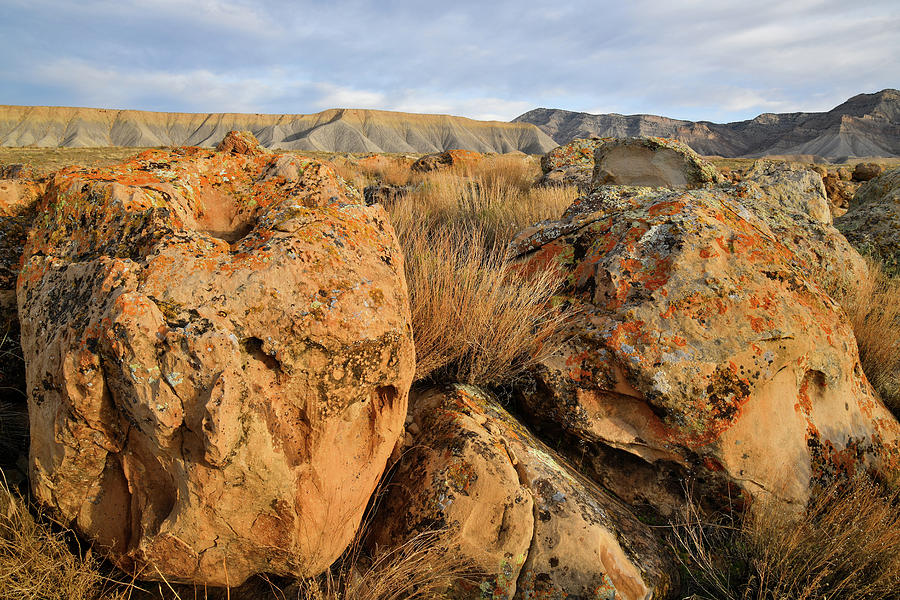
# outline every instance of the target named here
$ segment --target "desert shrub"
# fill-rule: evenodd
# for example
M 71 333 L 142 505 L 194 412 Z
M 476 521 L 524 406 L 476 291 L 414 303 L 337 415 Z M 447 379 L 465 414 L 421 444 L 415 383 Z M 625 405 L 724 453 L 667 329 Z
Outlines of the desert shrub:
M 867 275 L 858 281 L 856 287 L 848 292 L 842 292 L 835 286 L 826 286 L 834 299 L 842 306 L 852 325 L 858 346 L 862 368 L 870 382 L 888 407 L 896 415 L 900 415 L 900 278 L 887 275 L 878 262 L 869 259 Z
M 551 306 L 550 299 L 560 282 L 550 271 L 527 277 L 521 275 L 502 257 L 502 252 L 487 250 L 479 229 L 433 231 L 400 231 L 400 237 L 405 256 L 417 358 L 416 380 L 442 375 L 461 382 L 482 385 L 494 385 L 513 381 L 532 364 L 554 349 L 553 337 L 569 315 Z
M 881 600 L 900 597 L 900 518 L 897 495 L 886 494 L 884 489 L 864 477 L 850 481 L 836 482 L 815 494 L 804 513 L 792 514 L 771 506 L 760 507 L 740 520 L 729 519 L 716 523 L 706 522 L 695 504 L 688 505 L 679 524 L 674 527 L 673 546 L 682 563 L 694 597 L 712 600 L 818 600 L 844 598 Z
M 101 573 L 99 561 L 88 552 L 83 555 L 72 549 L 67 541 L 65 532 L 54 531 L 47 523 L 36 518 L 28 509 L 26 502 L 6 485 L 5 481 L 0 481 L 0 600 L 92 600 L 125 598 L 124 586 L 109 580 Z

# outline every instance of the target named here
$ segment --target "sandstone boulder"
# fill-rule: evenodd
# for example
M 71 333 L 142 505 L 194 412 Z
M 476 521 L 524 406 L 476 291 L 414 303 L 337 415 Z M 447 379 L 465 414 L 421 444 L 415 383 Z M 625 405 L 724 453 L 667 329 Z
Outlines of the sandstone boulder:
M 262 146 L 252 132 L 248 131 L 230 131 L 216 147 L 216 151 L 253 156 L 270 152 Z
M 587 192 L 590 190 L 593 173 L 592 167 L 573 165 L 572 166 L 560 167 L 544 173 L 538 180 L 535 185 L 539 187 L 566 187 L 571 186 L 579 188 L 580 191 Z
M 827 225 L 833 223 L 823 180 L 820 174 L 801 165 L 779 161 L 759 160 L 754 163 L 753 168 L 741 178 L 744 185 L 754 184 L 762 189 L 767 201 L 775 210 L 806 215 L 814 220 Z
M 238 136 L 231 136 L 231 151 L 218 153 L 198 148 L 146 152 L 121 165 L 96 170 L 68 168 L 54 176 L 28 237 L 17 291 L 27 369 L 31 438 L 31 482 L 35 498 L 107 551 L 116 564 L 143 577 L 215 585 L 237 585 L 257 571 L 307 577 L 325 570 L 353 539 L 364 510 L 403 427 L 414 356 L 403 261 L 394 233 L 381 207 L 366 207 L 326 163 L 242 149 Z
M 855 247 L 865 254 L 869 254 L 878 259 L 890 273 L 900 275 L 900 168 L 888 172 L 860 186 L 847 213 L 835 220 L 835 225 Z
M 467 150 L 453 149 L 446 151 L 427 155 L 422 157 L 413 163 L 411 167 L 412 171 L 421 173 L 445 169 L 451 167 L 465 167 L 474 165 L 482 159 L 483 155 L 477 152 Z
M 593 171 L 594 163 L 594 150 L 605 141 L 600 138 L 575 139 L 568 144 L 562 145 L 546 153 L 541 159 L 541 167 L 544 174 L 555 170 L 571 167 L 578 167 Z M 613 138 L 604 138 L 608 141 Z
M 500 598 L 602 598 L 643 599 L 663 597 L 671 587 L 663 548 L 651 530 L 599 488 L 577 475 L 480 389 L 456 385 L 443 390 L 432 390 L 412 396 L 409 431 L 416 432 L 389 484 L 374 525 L 373 540 L 380 545 L 395 546 L 423 531 L 446 527 L 459 545 L 459 554 L 470 558 L 482 578 L 476 585 L 461 583 L 456 593 L 463 597 Z
M 721 182 L 723 178 L 717 169 L 704 160 L 686 145 L 674 140 L 653 137 L 619 138 L 603 141 L 595 147 L 594 158 L 593 186 L 606 185 L 632 185 L 677 188 L 695 188 Z
M 521 390 L 522 408 L 538 423 L 553 423 L 575 443 L 599 447 L 634 470 L 631 477 L 607 474 L 623 498 L 635 494 L 629 488 L 671 474 L 679 480 L 658 487 L 669 491 L 688 476 L 713 491 L 742 491 L 746 498 L 762 498 L 800 507 L 807 501 L 811 485 L 838 471 L 871 465 L 898 468 L 900 426 L 872 391 L 861 369 L 852 328 L 838 306 L 817 286 L 817 229 L 807 232 L 795 224 L 793 236 L 782 233 L 752 208 L 769 204 L 760 197 L 739 197 L 747 189 L 725 188 L 683 191 L 605 186 L 573 204 L 560 221 L 543 223 L 521 233 L 509 249 L 523 269 L 558 269 L 568 280 L 561 298 L 584 311 L 563 348 L 536 367 L 534 384 Z M 642 495 L 662 513 L 671 512 L 667 493 Z
M 862 182 L 868 181 L 882 174 L 885 170 L 883 165 L 876 163 L 868 162 L 870 163 L 857 163 L 853 171 L 852 176 L 853 181 Z

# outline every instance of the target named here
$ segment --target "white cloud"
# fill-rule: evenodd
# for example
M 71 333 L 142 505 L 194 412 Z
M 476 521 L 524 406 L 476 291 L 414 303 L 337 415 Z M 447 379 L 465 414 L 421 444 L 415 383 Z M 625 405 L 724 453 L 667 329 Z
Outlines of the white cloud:
M 11 93 L 6 100 L 26 104 L 85 104 L 163 110 L 275 112 L 313 112 L 334 106 L 458 114 L 478 118 L 507 120 L 538 105 L 596 112 L 653 113 L 689 119 L 736 120 L 764 112 L 828 109 L 856 93 L 895 86 L 900 79 L 900 5 L 894 0 L 859 0 L 851 6 L 839 0 L 760 0 L 750 3 L 691 0 L 612 2 L 577 0 L 550 8 L 552 19 L 543 15 L 544 4 L 522 0 L 460 0 L 444 5 L 398 0 L 388 3 L 360 0 L 86 0 L 76 3 L 53 0 L 7 0 L 9 17 L 0 21 L 0 49 L 10 59 L 0 64 L 0 78 Z

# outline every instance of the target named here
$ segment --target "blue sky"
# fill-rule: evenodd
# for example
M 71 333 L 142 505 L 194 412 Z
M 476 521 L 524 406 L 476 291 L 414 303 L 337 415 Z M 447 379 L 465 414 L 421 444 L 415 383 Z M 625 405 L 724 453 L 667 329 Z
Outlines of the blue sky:
M 309 113 L 336 106 L 456 114 L 470 117 L 507 120 L 538 106 L 590 112 L 649 113 L 695 120 L 732 121 L 772 112 L 827 110 L 858 93 L 900 86 L 900 5 L 899 1 L 761 0 L 744 2 L 695 0 L 534 2 L 525 0 L 431 2 L 396 0 L 371 1 L 121 0 L 0 0 L 0 104 L 83 106 L 193 112 Z

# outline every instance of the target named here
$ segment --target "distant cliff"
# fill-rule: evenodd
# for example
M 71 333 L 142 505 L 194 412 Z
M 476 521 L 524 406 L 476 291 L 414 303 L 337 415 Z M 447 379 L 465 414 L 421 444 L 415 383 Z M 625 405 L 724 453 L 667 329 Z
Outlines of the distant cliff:
M 334 109 L 308 115 L 282 115 L 215 113 L 209 114 L 171 113 L 83 108 L 0 106 L 0 146 L 79 147 L 115 146 L 145 147 L 179 145 L 215 146 L 229 130 L 251 130 L 265 147 L 283 149 L 349 152 L 395 152 L 428 153 L 458 148 L 484 152 L 502 152 L 520 151 L 532 154 L 541 154 L 558 145 L 548 136 L 531 124 L 473 120 L 462 117 L 351 109 Z
M 857 95 L 826 113 L 809 113 L 763 114 L 751 120 L 724 124 L 686 121 L 651 115 L 592 114 L 542 108 L 530 111 L 516 118 L 514 122 L 535 124 L 561 145 L 578 138 L 596 136 L 600 137 L 655 136 L 674 138 L 685 143 L 700 154 L 730 157 L 758 157 L 768 155 L 804 155 L 839 161 L 852 157 L 900 157 L 900 90 L 888 89 L 876 93 Z

